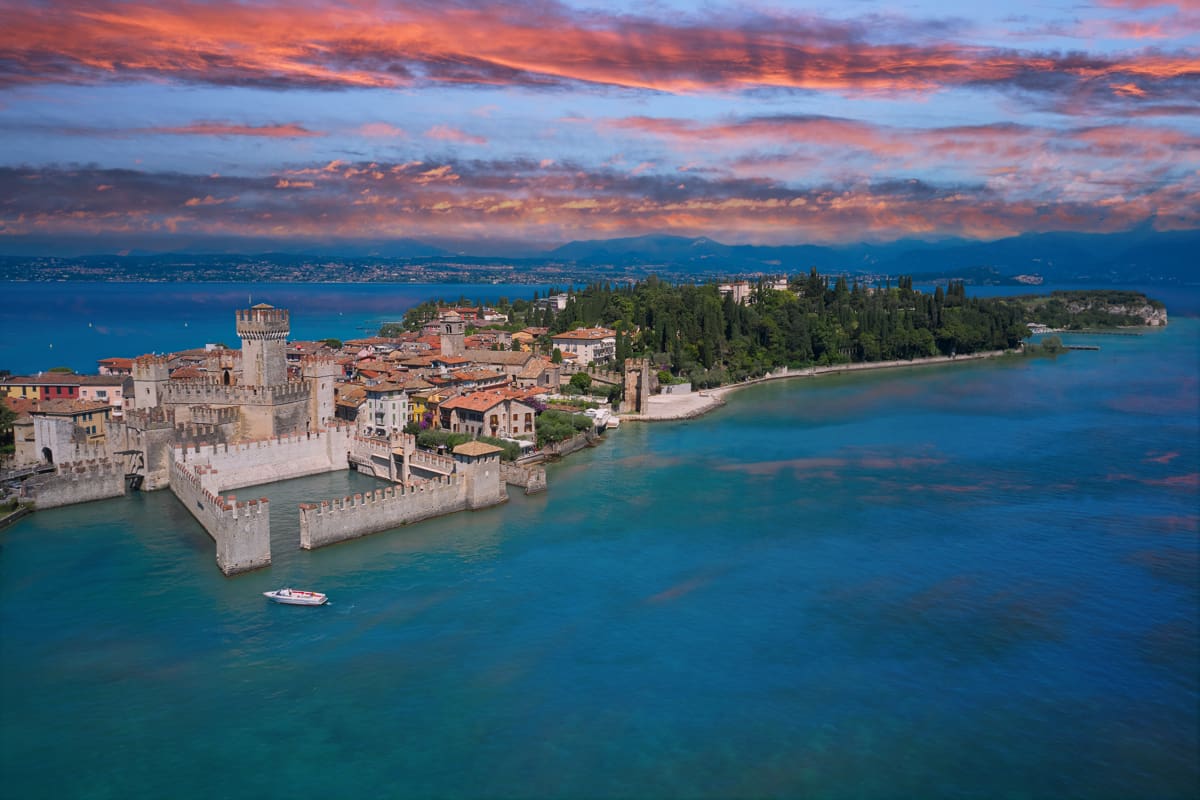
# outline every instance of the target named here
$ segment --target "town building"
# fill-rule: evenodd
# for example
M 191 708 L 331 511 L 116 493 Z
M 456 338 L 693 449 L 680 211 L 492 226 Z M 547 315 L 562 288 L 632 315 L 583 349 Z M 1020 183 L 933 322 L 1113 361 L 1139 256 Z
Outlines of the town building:
M 486 436 L 501 438 L 532 438 L 535 434 L 535 409 L 524 400 L 502 390 L 486 390 L 451 398 L 438 405 L 442 427 L 454 433 L 467 433 L 475 437 Z
M 552 344 L 565 356 L 569 353 L 575 356 L 577 363 L 584 364 L 604 364 L 616 358 L 616 331 L 598 326 L 597 328 L 582 328 L 553 335 Z
M 409 420 L 408 399 L 407 390 L 403 385 L 387 382 L 365 387 L 365 401 L 359 412 L 360 429 L 369 435 L 386 436 L 401 432 Z

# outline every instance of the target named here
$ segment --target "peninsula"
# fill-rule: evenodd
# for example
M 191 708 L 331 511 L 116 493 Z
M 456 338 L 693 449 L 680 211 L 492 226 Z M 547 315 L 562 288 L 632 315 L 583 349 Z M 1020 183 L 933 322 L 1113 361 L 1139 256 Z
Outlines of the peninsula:
M 506 483 L 534 493 L 547 487 L 543 461 L 592 444 L 605 429 L 626 421 L 690 418 L 720 405 L 729 391 L 766 380 L 955 362 L 1020 352 L 1032 333 L 1065 328 L 1167 325 L 1163 305 L 1131 292 L 1071 292 L 1042 297 L 971 299 L 959 282 L 924 293 L 903 277 L 896 286 L 868 286 L 811 272 L 807 275 L 747 282 L 672 284 L 654 279 L 616 287 L 606 283 L 489 306 L 435 302 L 418 305 L 374 336 L 355 340 L 290 341 L 290 313 L 263 303 L 235 314 L 240 350 L 215 345 L 163 355 L 103 358 L 95 376 L 56 371 L 4 378 L 0 388 L 14 441 L 2 477 L 17 492 L 10 504 L 45 508 L 112 497 L 131 491 L 169 488 L 215 541 L 217 565 L 228 575 L 270 565 L 270 504 L 264 498 L 238 499 L 232 491 L 274 481 L 351 468 L 381 480 L 377 491 L 300 506 L 300 548 L 311 549 L 451 512 L 484 508 L 507 500 Z

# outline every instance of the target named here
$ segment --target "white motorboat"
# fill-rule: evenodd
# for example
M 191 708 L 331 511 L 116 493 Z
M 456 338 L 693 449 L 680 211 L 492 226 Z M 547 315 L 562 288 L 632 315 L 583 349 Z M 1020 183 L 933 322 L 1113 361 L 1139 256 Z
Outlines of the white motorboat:
M 324 593 L 286 588 L 265 592 L 264 596 L 278 603 L 298 605 L 319 605 L 327 603 L 327 597 Z

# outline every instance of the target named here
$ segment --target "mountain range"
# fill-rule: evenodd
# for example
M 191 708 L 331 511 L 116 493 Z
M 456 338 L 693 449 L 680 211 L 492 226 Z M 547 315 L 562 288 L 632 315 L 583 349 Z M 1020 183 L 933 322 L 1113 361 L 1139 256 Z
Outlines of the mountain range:
M 655 272 L 677 278 L 795 274 L 815 267 L 820 273 L 886 276 L 911 275 L 918 280 L 961 278 L 970 283 L 1012 283 L 1016 276 L 1040 276 L 1045 282 L 1196 283 L 1200 280 L 1200 230 L 1159 232 L 1146 225 L 1127 232 L 1107 234 L 1052 233 L 1030 234 L 987 242 L 961 239 L 930 242 L 915 239 L 841 245 L 728 245 L 706 237 L 656 235 L 572 242 L 550 249 L 523 249 L 507 245 L 503 254 L 472 254 L 451 244 L 440 246 L 413 239 L 329 243 L 225 242 L 228 250 L 195 247 L 162 254 L 144 250 L 112 254 L 53 258 L 58 263 L 117 266 L 126 274 L 170 278 L 179 266 L 219 271 L 227 264 L 253 262 L 301 271 L 316 259 L 343 263 L 350 272 L 371 264 L 434 268 L 452 264 L 465 270 L 503 267 L 513 273 L 551 270 L 588 276 L 635 277 Z M 8 256 L 0 256 L 0 278 L 22 279 L 22 270 L 52 257 L 10 247 Z

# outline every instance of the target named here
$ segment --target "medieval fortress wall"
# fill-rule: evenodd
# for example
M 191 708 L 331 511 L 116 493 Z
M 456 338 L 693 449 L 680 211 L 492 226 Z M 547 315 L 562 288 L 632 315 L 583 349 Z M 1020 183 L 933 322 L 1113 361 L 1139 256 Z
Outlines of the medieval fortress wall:
M 211 490 L 211 479 L 206 486 L 205 467 L 201 465 L 194 468 L 184 463 L 171 461 L 170 480 L 173 493 L 216 542 L 216 561 L 223 574 L 230 575 L 269 566 L 271 562 L 269 504 L 265 498 L 240 503 L 233 497 L 220 496 Z
M 107 458 L 101 458 L 59 464 L 55 473 L 30 479 L 23 488 L 23 492 L 32 499 L 38 509 L 47 509 L 84 502 L 122 496 L 125 492 L 125 468 L 121 462 Z
M 410 487 L 401 485 L 316 504 L 300 505 L 300 547 L 309 550 L 394 528 L 467 508 L 466 481 L 462 476 L 455 475 Z
M 233 444 L 221 443 L 187 446 L 175 444 L 173 460 L 177 462 L 205 465 L 209 468 L 215 492 L 348 469 L 347 456 L 355 439 L 353 427 L 338 427 L 323 431 Z
M 404 484 L 319 504 L 305 504 L 300 506 L 301 548 L 313 549 L 438 516 L 465 510 L 477 510 L 508 501 L 498 456 L 490 455 L 471 459 L 447 459 L 456 470 L 451 474 L 416 483 Z

